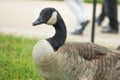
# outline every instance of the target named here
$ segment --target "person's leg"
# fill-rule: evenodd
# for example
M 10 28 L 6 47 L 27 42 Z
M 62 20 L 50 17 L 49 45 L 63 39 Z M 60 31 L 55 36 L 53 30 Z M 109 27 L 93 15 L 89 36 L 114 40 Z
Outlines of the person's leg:
M 110 33 L 108 32 L 113 33 L 111 32 L 115 33 L 118 33 L 118 29 L 119 31 L 118 27 L 118 23 L 117 14 L 118 16 L 117 11 L 117 0 L 104 0 L 104 1 L 106 5 L 105 8 L 106 6 L 106 13 L 109 19 L 109 28 L 103 29 L 103 31 L 101 32 Z
M 84 11 L 81 9 L 79 4 L 81 4 L 79 3 L 83 4 L 83 0 L 82 1 L 80 0 L 66 0 L 66 1 L 70 7 L 72 11 L 73 11 L 77 18 L 79 22 L 82 22 L 87 20 L 86 16 L 84 15 Z
M 101 24 L 103 21 L 105 17 L 106 16 L 104 2 L 102 5 L 102 10 L 99 16 L 96 21 L 98 25 L 102 25 Z
M 75 34 L 82 34 L 84 29 L 85 29 L 86 26 L 89 22 L 86 17 L 83 10 L 80 6 L 82 6 L 80 4 L 83 4 L 83 0 L 66 0 L 66 1 L 76 16 L 78 21 L 78 23 L 74 30 L 70 33 Z M 80 2 L 81 2 L 82 3 L 80 3 Z
M 83 12 L 84 12 L 84 0 L 76 0 L 77 3 Z
M 112 29 L 117 30 L 118 30 L 118 22 L 117 15 L 118 17 L 117 12 L 117 0 L 106 0 L 108 4 L 107 7 L 108 5 L 108 16 L 110 21 L 109 24 Z

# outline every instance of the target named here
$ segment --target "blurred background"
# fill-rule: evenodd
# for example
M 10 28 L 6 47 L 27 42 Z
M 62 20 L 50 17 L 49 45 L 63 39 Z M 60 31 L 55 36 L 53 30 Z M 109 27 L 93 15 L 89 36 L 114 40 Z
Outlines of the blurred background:
M 0 33 L 4 33 L 28 37 L 46 38 L 52 36 L 54 33 L 54 29 L 51 27 L 47 28 L 42 26 L 48 26 L 46 25 L 41 25 L 41 27 L 32 27 L 32 22 L 38 17 L 41 10 L 42 9 L 46 7 L 53 7 L 57 9 L 61 14 L 67 26 L 68 34 L 69 35 L 67 38 L 68 40 L 77 41 L 90 41 L 91 31 L 92 22 L 93 0 L 85 0 L 85 5 L 84 3 L 85 8 L 85 12 L 86 16 L 90 21 L 89 25 L 86 28 L 83 35 L 82 36 L 78 35 L 71 35 L 70 32 L 75 27 L 76 23 L 76 17 L 75 15 L 70 8 L 65 2 L 66 1 L 60 0 L 9 0 L 1 0 L 0 3 Z M 118 43 L 120 43 L 120 33 L 118 34 L 102 34 L 101 31 L 101 26 L 100 28 L 97 24 L 96 26 L 95 35 L 95 42 L 99 44 L 105 44 L 110 46 L 110 45 L 114 46 L 112 45 L 118 46 Z M 99 2 L 96 7 L 96 18 L 97 18 L 101 11 L 102 6 L 101 4 L 102 0 L 97 0 L 97 2 Z M 120 5 L 118 5 L 118 18 L 120 22 Z M 103 21 L 103 26 L 108 24 L 108 18 L 105 18 L 104 23 Z M 119 1 L 120 3 L 120 0 Z
M 65 23 L 67 27 L 67 41 L 73 41 L 86 42 L 90 42 L 91 38 L 91 34 L 93 9 L 93 0 L 85 0 L 85 5 L 84 3 L 85 9 L 85 13 L 90 22 L 87 26 L 83 34 L 84 35 L 71 35 L 70 32 L 75 26 L 77 22 L 76 17 L 67 4 L 62 0 L 0 0 L 0 72 L 1 72 L 0 76 L 0 80 L 39 80 L 37 79 L 44 80 L 40 76 L 33 62 L 32 57 L 32 49 L 35 44 L 38 40 L 45 39 L 52 36 L 55 33 L 53 27 L 49 27 L 49 26 L 44 24 L 39 26 L 33 27 L 32 24 L 37 18 L 38 17 L 41 10 L 46 7 L 53 7 L 57 9 L 60 13 L 65 22 Z M 114 49 L 119 45 L 120 45 L 120 25 L 119 28 L 119 33 L 117 34 L 105 34 L 101 33 L 101 31 L 102 27 L 101 27 L 96 24 L 95 25 L 95 43 L 105 46 L 109 48 Z M 97 0 L 96 11 L 96 18 L 97 18 L 101 11 L 102 6 L 101 2 L 103 1 L 101 0 Z M 120 23 L 120 0 L 117 1 L 119 1 L 118 10 L 118 20 Z M 105 18 L 105 19 L 102 25 L 108 25 L 108 18 Z
M 87 3 L 92 3 L 94 1 L 92 0 L 83 0 Z M 97 3 L 99 3 L 103 2 L 103 0 L 97 0 Z M 63 0 L 47 0 L 50 1 L 65 1 Z M 118 0 L 119 5 L 120 4 L 120 0 Z

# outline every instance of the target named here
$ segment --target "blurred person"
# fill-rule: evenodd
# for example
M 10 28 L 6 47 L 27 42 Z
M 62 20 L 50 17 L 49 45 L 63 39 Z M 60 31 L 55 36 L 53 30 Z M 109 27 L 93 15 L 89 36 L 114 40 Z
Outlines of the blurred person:
M 82 35 L 83 32 L 85 28 L 89 22 L 89 21 L 86 17 L 85 13 L 84 12 L 84 1 L 82 0 L 65 0 L 66 2 L 70 7 L 76 16 L 77 17 L 77 21 L 78 21 L 77 25 L 73 31 L 72 30 L 71 34 L 78 34 Z
M 102 32 L 103 33 L 118 33 L 119 31 L 119 27 L 118 20 L 117 15 L 118 17 L 117 10 L 117 0 L 103 0 L 103 5 L 101 14 L 99 16 L 96 21 L 98 25 L 101 25 L 102 22 L 106 16 L 108 17 L 109 21 L 109 25 L 105 27 L 103 27 Z
M 106 15 L 105 12 L 104 4 L 102 4 L 102 9 L 100 14 L 96 21 L 96 22 L 100 27 L 102 23 L 103 22 Z

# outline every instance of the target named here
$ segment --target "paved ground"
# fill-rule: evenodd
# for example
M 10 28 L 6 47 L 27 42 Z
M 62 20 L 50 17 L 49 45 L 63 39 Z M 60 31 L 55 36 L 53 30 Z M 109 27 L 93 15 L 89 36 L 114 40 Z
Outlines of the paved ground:
M 85 9 L 86 15 L 90 21 L 89 25 L 87 27 L 82 36 L 78 35 L 79 36 L 71 35 L 70 36 L 70 32 L 74 27 L 76 23 L 76 18 L 72 11 L 70 9 L 65 2 L 53 1 L 49 1 L 43 0 L 45 1 L 31 0 L 18 0 L 20 1 L 12 0 L 1 0 L 0 3 L 0 33 L 10 34 L 23 36 L 27 37 L 31 37 L 46 38 L 52 36 L 54 33 L 54 29 L 51 27 L 46 26 L 48 25 L 42 25 L 35 27 L 32 26 L 32 22 L 38 17 L 40 11 L 45 7 L 55 7 L 61 14 L 67 26 L 68 34 L 67 40 L 72 41 L 80 41 L 84 42 L 86 41 L 90 41 L 91 31 L 92 8 L 92 4 L 85 4 Z M 118 47 L 116 46 L 120 45 L 120 33 L 118 34 L 102 34 L 101 31 L 101 27 L 100 27 L 96 25 L 96 29 L 95 34 L 96 32 L 95 37 L 96 35 L 95 42 L 98 44 L 100 44 L 104 46 L 114 47 Z M 101 10 L 101 6 L 99 3 L 97 6 L 97 17 Z M 105 20 L 102 26 L 107 25 L 108 19 L 105 19 Z M 118 10 L 119 14 L 120 14 L 120 5 Z M 120 15 L 119 16 L 118 14 L 119 22 L 120 20 Z

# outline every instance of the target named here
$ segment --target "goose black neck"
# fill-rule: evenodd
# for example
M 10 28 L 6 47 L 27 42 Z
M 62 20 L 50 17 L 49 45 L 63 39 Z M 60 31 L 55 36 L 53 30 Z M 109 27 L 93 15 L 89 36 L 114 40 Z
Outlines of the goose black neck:
M 55 29 L 55 35 L 52 37 L 47 39 L 48 41 L 52 46 L 55 52 L 56 51 L 60 48 L 59 47 L 63 45 L 65 41 L 67 36 L 66 27 L 64 22 L 60 15 L 57 16 L 57 20 L 56 24 L 53 25 L 53 26 Z

